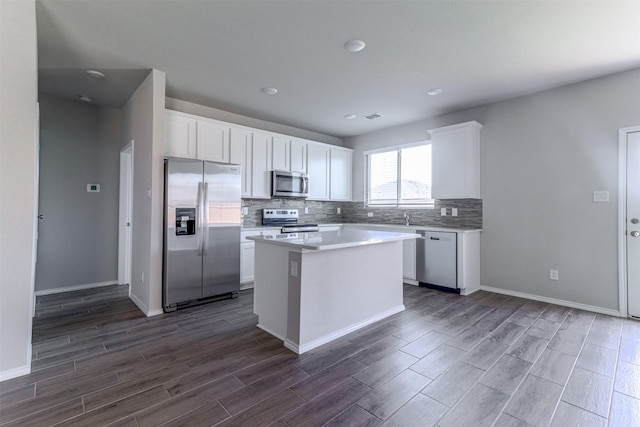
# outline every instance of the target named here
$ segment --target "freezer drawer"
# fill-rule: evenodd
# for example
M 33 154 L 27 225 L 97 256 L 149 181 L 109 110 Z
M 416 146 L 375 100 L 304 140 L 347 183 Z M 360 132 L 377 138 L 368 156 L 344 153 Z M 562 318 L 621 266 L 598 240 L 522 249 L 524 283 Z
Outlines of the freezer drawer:
M 416 231 L 421 237 L 416 240 L 416 279 L 423 285 L 433 285 L 457 290 L 457 233 L 451 232 L 440 232 L 420 231 Z

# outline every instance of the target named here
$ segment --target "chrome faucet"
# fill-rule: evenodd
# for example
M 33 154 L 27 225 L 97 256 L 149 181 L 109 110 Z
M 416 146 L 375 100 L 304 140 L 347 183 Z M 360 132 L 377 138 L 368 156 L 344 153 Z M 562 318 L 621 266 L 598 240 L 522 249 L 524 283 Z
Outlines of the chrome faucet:
M 408 226 L 410 225 L 410 215 L 406 213 L 404 215 L 405 221 L 405 225 Z

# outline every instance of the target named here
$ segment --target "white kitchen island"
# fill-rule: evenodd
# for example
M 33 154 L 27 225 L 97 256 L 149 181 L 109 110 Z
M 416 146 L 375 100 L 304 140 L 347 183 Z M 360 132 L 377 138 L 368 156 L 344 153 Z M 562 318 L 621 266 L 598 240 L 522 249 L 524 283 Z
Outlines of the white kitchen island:
M 303 353 L 372 323 L 404 310 L 402 279 L 402 240 L 419 238 L 418 234 L 362 230 L 343 230 L 326 232 L 246 237 L 255 241 L 255 266 L 254 311 L 258 316 L 258 327 L 283 341 L 286 347 L 299 354 Z

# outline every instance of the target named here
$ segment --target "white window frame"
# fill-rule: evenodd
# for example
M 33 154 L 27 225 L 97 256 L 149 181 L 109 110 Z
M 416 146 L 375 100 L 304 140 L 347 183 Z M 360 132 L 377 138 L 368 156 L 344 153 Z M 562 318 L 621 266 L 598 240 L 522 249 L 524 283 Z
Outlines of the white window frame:
M 435 206 L 435 200 L 432 198 L 430 202 L 417 204 L 404 204 L 400 203 L 401 191 L 400 192 L 401 178 L 401 159 L 399 154 L 401 149 L 404 149 L 431 144 L 431 140 L 423 140 L 421 141 L 369 150 L 363 152 L 364 170 L 364 205 L 368 208 L 381 208 L 390 209 L 388 208 L 403 209 L 409 208 L 416 209 L 433 209 Z M 397 150 L 399 159 L 398 160 L 397 183 L 398 186 L 396 204 L 369 204 L 369 181 L 370 159 L 370 155 L 380 153 L 391 152 Z

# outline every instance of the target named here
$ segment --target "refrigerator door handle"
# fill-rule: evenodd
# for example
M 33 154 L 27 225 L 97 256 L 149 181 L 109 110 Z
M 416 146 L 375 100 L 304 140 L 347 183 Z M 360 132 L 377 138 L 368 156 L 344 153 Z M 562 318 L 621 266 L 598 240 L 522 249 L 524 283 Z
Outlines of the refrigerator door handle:
M 209 197 L 208 184 L 206 181 L 203 185 L 204 202 L 203 203 L 203 219 L 204 217 L 203 226 L 203 239 L 202 252 L 203 256 L 207 255 L 208 248 L 209 244 L 209 219 L 210 221 L 209 212 Z
M 203 256 L 203 211 L 203 183 L 199 181 L 197 192 L 197 209 L 198 211 L 196 216 L 197 218 L 197 223 L 196 227 L 198 238 L 197 237 L 198 256 Z

